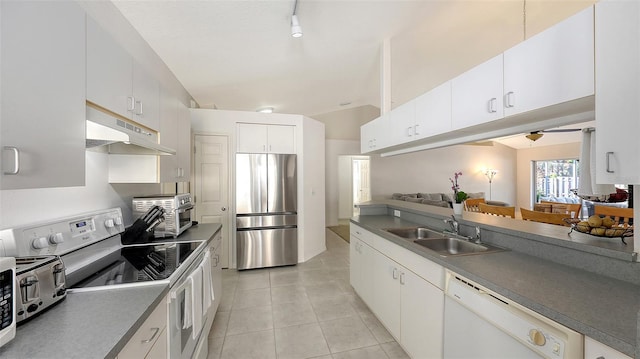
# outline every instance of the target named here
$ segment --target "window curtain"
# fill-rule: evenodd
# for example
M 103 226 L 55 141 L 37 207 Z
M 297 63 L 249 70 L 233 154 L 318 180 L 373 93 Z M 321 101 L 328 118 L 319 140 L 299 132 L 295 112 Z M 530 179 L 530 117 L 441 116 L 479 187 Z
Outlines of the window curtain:
M 591 127 L 582 129 L 582 141 L 580 159 L 579 183 L 578 192 L 579 195 L 606 195 L 615 192 L 615 186 L 608 184 L 604 185 L 596 183 L 596 159 L 595 128 Z

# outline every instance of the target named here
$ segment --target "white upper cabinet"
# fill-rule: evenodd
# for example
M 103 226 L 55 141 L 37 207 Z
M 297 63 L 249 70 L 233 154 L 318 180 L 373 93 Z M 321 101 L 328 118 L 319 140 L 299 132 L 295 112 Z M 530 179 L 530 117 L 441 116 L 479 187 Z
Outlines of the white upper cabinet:
M 504 113 L 505 117 L 589 96 L 594 94 L 594 34 L 593 7 L 590 7 L 504 52 Z
M 390 122 L 390 113 L 386 113 L 375 119 L 361 126 L 361 152 L 364 154 L 385 148 L 388 140 L 388 129 Z
M 190 176 L 191 146 L 191 127 L 188 108 L 183 104 L 167 90 L 162 89 L 160 95 L 160 144 L 176 150 L 176 155 L 170 156 L 160 156 L 160 182 L 184 182 L 189 181 Z
M 88 100 L 121 116 L 132 120 L 153 130 L 158 130 L 160 125 L 159 110 L 159 85 L 157 80 L 152 76 L 139 64 L 133 58 L 116 40 L 95 21 L 89 16 L 87 22 L 87 73 L 86 96 Z
M 640 5 L 637 1 L 601 1 L 596 4 L 595 11 L 596 96 L 596 182 L 604 184 L 640 184 L 640 144 L 638 140 L 640 128 Z
M 416 130 L 415 126 L 416 104 L 415 100 L 412 100 L 392 110 L 389 115 L 389 120 L 388 133 L 386 134 L 387 140 L 387 145 L 392 146 L 408 142 L 414 140 L 414 135 Z
M 412 140 L 415 140 L 448 132 L 452 130 L 451 85 L 451 80 L 424 94 L 415 99 L 415 123 L 413 129 L 413 133 Z
M 176 149 L 177 151 L 177 161 L 179 169 L 179 173 L 178 182 L 185 182 L 190 180 L 192 144 L 191 146 L 191 124 L 189 108 L 178 100 L 178 145 Z
M 452 130 L 460 129 L 488 122 L 499 119 L 503 117 L 503 56 L 502 54 L 491 59 L 480 65 L 475 67 L 452 80 Z
M 292 154 L 296 154 L 295 130 L 295 126 L 284 125 L 251 124 L 243 123 L 238 123 L 238 152 L 245 153 L 271 153 Z
M 0 1 L 1 23 L 1 75 L 2 80 L 1 109 L 2 128 L 0 134 L 2 153 L 0 176 L 0 189 L 12 189 L 79 186 L 85 185 L 85 122 L 86 118 L 85 97 L 85 12 L 74 2 L 12 1 Z

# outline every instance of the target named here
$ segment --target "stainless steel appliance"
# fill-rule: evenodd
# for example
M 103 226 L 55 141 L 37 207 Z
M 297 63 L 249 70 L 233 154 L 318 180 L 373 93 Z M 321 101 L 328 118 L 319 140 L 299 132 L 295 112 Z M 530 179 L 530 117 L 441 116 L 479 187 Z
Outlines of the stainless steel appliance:
M 134 197 L 132 201 L 133 213 L 133 218 L 139 218 L 146 214 L 153 206 L 160 206 L 165 210 L 164 221 L 159 223 L 155 228 L 154 233 L 155 237 L 176 237 L 192 226 L 192 216 L 193 208 L 192 197 L 190 193 L 173 195 L 157 195 Z
M 11 257 L 0 257 L 0 347 L 7 343 L 15 337 L 16 329 L 16 324 L 15 299 L 16 295 L 15 282 L 15 275 L 16 267 L 15 258 Z
M 445 299 L 444 328 L 444 358 L 583 358 L 583 335 L 536 313 L 470 280 L 447 270 L 447 286 Z
M 16 257 L 16 287 L 19 292 L 16 299 L 16 317 L 18 323 L 32 317 L 66 298 L 66 290 L 65 267 L 59 256 L 37 256 L 33 257 Z
M 289 154 L 236 154 L 236 227 L 237 269 L 241 270 L 245 269 L 269 267 L 296 264 L 298 259 L 297 226 L 297 156 Z
M 220 297 L 221 274 L 219 262 L 220 232 L 212 240 L 190 241 L 165 240 L 142 244 L 122 245 L 121 238 L 124 228 L 121 209 L 116 208 L 0 231 L 0 256 L 31 257 L 38 268 L 51 267 L 53 284 L 60 288 L 62 284 L 58 265 L 63 262 L 49 262 L 47 258 L 59 256 L 64 263 L 66 293 L 107 290 L 134 286 L 169 285 L 169 296 L 166 303 L 168 311 L 167 336 L 170 358 L 193 358 L 203 345 L 206 351 L 207 336 L 204 329 L 211 326 Z M 42 290 L 33 292 L 34 286 L 26 286 L 27 298 L 33 299 L 44 294 Z M 0 257 L 0 283 L 7 283 L 2 267 L 3 262 Z M 24 273 L 25 284 L 33 281 L 31 271 Z M 8 286 L 16 287 L 19 281 L 13 276 Z M 34 277 L 43 278 L 47 276 L 36 271 Z M 4 339 L 4 332 L 0 329 L 0 345 Z M 64 293 L 56 292 L 58 297 Z

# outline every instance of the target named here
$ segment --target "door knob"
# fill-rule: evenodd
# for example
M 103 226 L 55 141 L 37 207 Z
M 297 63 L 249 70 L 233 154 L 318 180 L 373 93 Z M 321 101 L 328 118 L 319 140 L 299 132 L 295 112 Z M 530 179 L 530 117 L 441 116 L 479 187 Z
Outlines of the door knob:
M 221 209 L 222 211 L 226 211 L 226 207 L 222 207 Z

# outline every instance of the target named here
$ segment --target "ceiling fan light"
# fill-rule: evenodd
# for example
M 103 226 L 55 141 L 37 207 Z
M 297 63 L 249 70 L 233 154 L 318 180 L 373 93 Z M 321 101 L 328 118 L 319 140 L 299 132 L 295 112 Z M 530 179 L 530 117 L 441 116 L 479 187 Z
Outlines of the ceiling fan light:
M 274 108 L 272 107 L 267 107 L 263 108 L 256 110 L 257 112 L 262 113 L 273 113 Z
M 535 141 L 539 139 L 544 135 L 542 134 L 537 132 L 533 132 L 525 136 L 527 138 L 532 141 Z
M 302 37 L 303 33 L 297 17 L 298 16 L 294 14 L 293 16 L 292 14 L 291 25 L 291 33 L 292 37 L 297 38 Z

